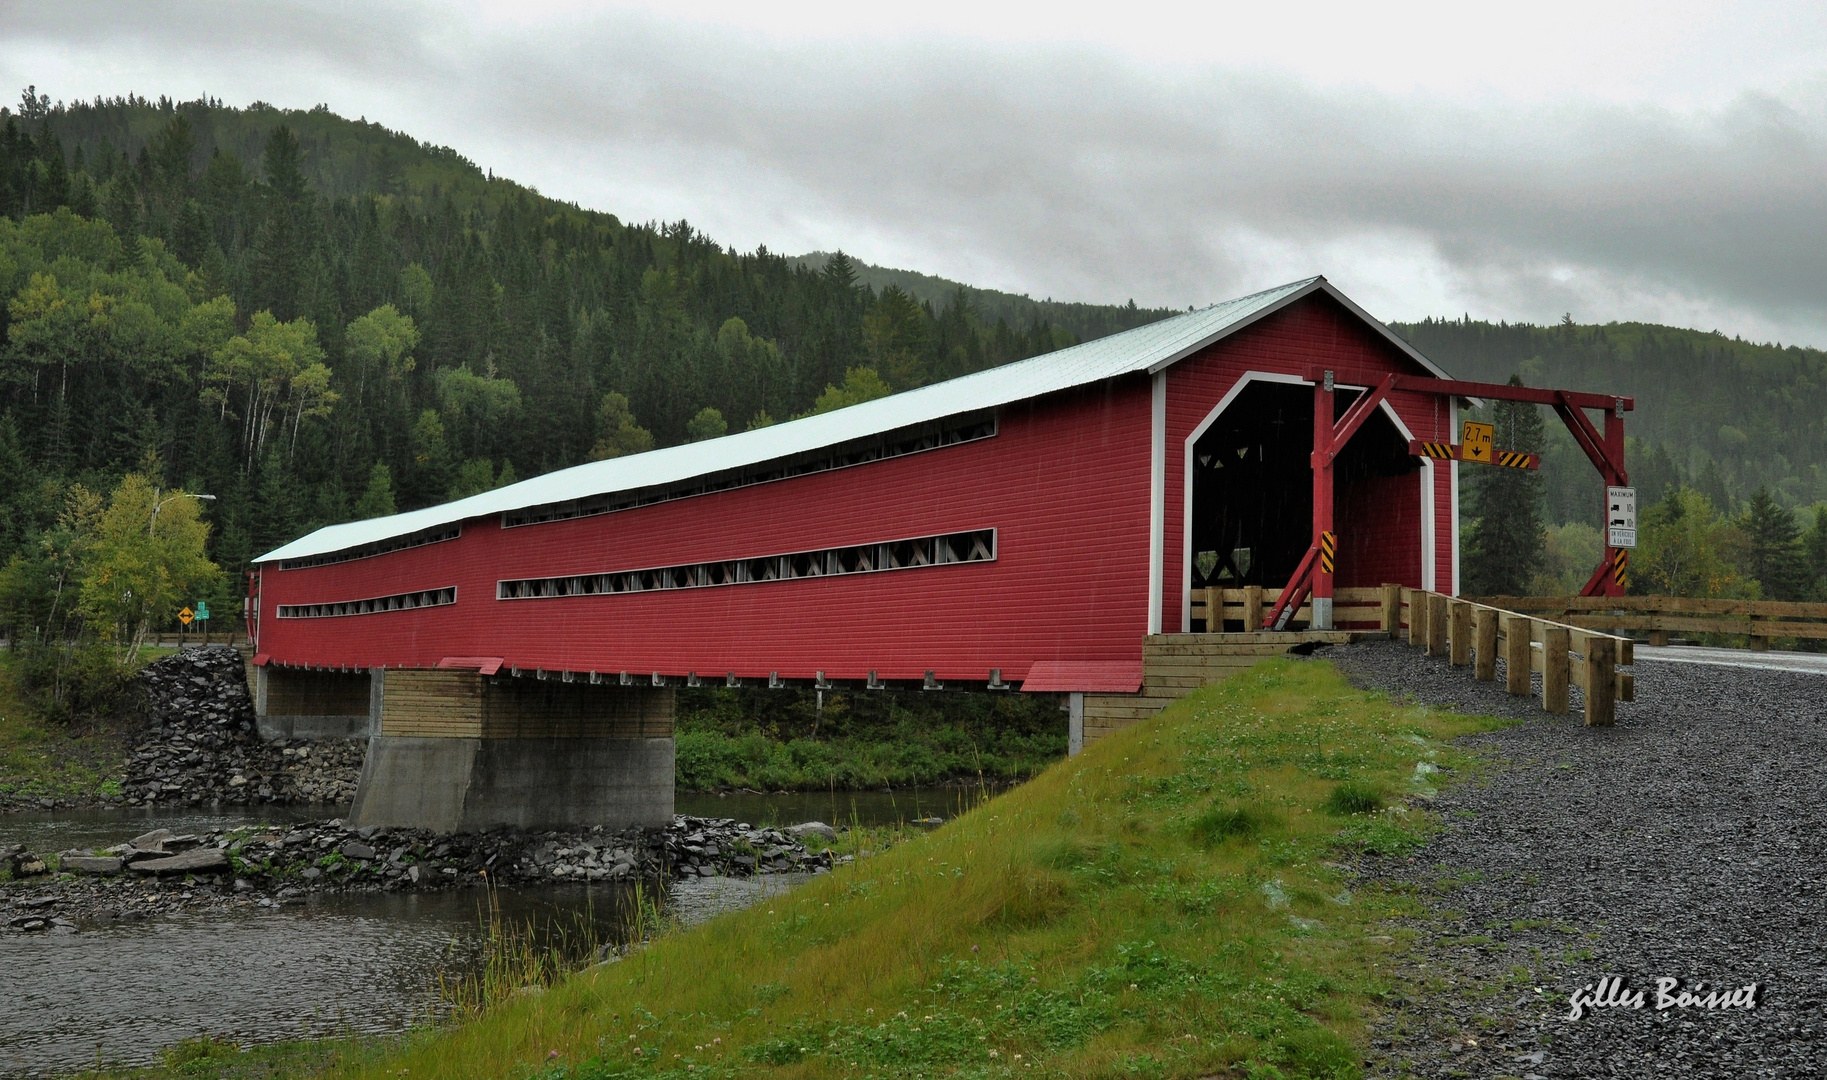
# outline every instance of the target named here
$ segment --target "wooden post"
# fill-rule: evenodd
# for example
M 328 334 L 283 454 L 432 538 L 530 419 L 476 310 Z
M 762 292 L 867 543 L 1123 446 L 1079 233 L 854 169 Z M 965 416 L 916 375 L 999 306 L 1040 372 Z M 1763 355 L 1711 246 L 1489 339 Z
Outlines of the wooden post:
M 1425 594 L 1427 609 L 1427 655 L 1438 656 L 1447 652 L 1448 597 L 1440 594 L 1430 592 Z
M 1770 638 L 1766 636 L 1756 635 L 1749 636 L 1749 649 L 1752 651 L 1768 651 L 1770 647 Z
M 1454 599 L 1449 602 L 1448 626 L 1449 642 L 1448 652 L 1449 664 L 1453 666 L 1465 666 L 1470 663 L 1471 643 L 1471 623 L 1472 605 L 1462 600 Z
M 1408 631 L 1406 641 L 1412 646 L 1424 646 L 1426 641 L 1425 619 L 1426 613 L 1425 595 L 1421 590 L 1404 587 L 1402 593 L 1407 610 Z
M 1512 695 L 1527 696 L 1531 689 L 1532 652 L 1531 645 L 1534 621 L 1526 616 L 1505 613 L 1504 620 L 1506 675 L 1506 690 Z
M 1208 585 L 1205 590 L 1206 620 L 1206 633 L 1220 633 L 1224 631 L 1222 588 L 1214 585 Z
M 1651 630 L 1649 633 L 1649 645 L 1656 647 L 1668 647 L 1670 635 L 1667 630 Z
M 1543 656 L 1542 702 L 1544 710 L 1552 713 L 1565 714 L 1570 710 L 1569 688 L 1571 675 L 1569 653 L 1571 646 L 1570 630 L 1564 626 L 1544 625 L 1541 629 Z
M 1475 652 L 1474 677 L 1481 681 L 1494 681 L 1496 665 L 1497 610 L 1481 606 L 1473 610 L 1473 647 Z
M 1584 711 L 1585 723 L 1589 726 L 1611 726 L 1615 720 L 1615 704 L 1617 689 L 1615 678 L 1615 663 L 1617 656 L 1617 641 L 1610 637 L 1592 636 L 1586 641 Z
M 1262 630 L 1264 601 L 1264 591 L 1261 585 L 1252 585 L 1244 587 L 1244 620 L 1246 632 L 1256 632 Z
M 1401 618 L 1402 588 L 1399 584 L 1385 583 L 1382 587 L 1382 630 L 1387 633 L 1392 641 L 1397 640 L 1401 629 Z

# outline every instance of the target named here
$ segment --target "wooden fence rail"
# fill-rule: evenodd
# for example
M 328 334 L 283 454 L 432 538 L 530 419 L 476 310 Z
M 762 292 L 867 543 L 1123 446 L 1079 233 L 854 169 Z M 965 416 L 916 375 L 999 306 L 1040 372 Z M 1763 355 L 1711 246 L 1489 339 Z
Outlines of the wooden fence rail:
M 1494 681 L 1498 656 L 1505 658 L 1507 690 L 1522 697 L 1531 694 L 1531 672 L 1542 672 L 1542 701 L 1545 711 L 1564 714 L 1570 710 L 1570 686 L 1584 691 L 1586 724 L 1607 726 L 1615 721 L 1615 701 L 1634 701 L 1634 676 L 1616 668 L 1634 664 L 1633 642 L 1628 638 L 1602 632 L 1606 627 L 1561 622 L 1491 601 L 1476 601 L 1390 584 L 1336 589 L 1333 624 L 1340 629 L 1378 630 L 1426 649 L 1430 655 L 1444 655 L 1453 666 L 1470 666 L 1475 679 Z M 1247 633 L 1260 630 L 1265 613 L 1279 600 L 1280 590 L 1252 586 L 1238 589 L 1208 588 L 1192 591 L 1191 614 L 1213 633 L 1222 631 L 1224 622 L 1239 622 Z M 1295 619 L 1310 620 L 1310 605 L 1303 605 Z
M 1827 604 L 1650 596 L 1606 597 L 1496 597 L 1476 598 L 1479 603 L 1535 615 L 1559 617 L 1569 624 L 1592 630 L 1648 632 L 1651 645 L 1668 645 L 1670 631 L 1748 636 L 1752 650 L 1768 649 L 1773 638 L 1827 639 Z
M 1260 630 L 1266 613 L 1279 601 L 1282 590 L 1252 586 L 1232 589 L 1214 587 L 1192 590 L 1191 617 L 1203 622 L 1207 633 L 1223 632 L 1223 621 L 1240 622 L 1245 633 Z M 1376 629 L 1383 624 L 1384 592 L 1380 587 L 1337 588 L 1334 599 L 1334 626 L 1343 629 L 1353 628 Z M 1309 603 L 1302 605 L 1294 615 L 1294 620 L 1311 622 L 1311 607 Z M 1219 612 L 1218 625 L 1214 626 L 1208 615 L 1213 609 Z
M 1445 655 L 1452 666 L 1471 666 L 1476 680 L 1494 681 L 1497 657 L 1505 658 L 1507 691 L 1520 696 L 1531 694 L 1531 672 L 1542 672 L 1541 700 L 1544 710 L 1562 715 L 1570 710 L 1570 687 L 1577 686 L 1583 690 L 1585 722 L 1589 725 L 1609 725 L 1615 722 L 1615 702 L 1634 700 L 1634 677 L 1616 668 L 1634 664 L 1634 642 L 1625 638 L 1484 603 L 1396 585 L 1384 585 L 1383 629 L 1394 638 L 1425 648 L 1429 655 Z
M 180 645 L 201 645 L 205 644 L 224 645 L 245 644 L 245 637 L 237 633 L 236 626 L 224 630 L 208 633 L 197 631 L 189 631 L 184 633 L 168 632 L 154 633 L 146 635 L 145 644 L 154 647 L 176 647 Z

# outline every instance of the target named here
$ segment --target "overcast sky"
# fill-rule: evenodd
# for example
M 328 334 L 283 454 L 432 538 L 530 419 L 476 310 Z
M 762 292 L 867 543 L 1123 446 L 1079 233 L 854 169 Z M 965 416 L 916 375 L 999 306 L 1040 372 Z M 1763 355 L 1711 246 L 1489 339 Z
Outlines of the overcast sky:
M 1386 320 L 1445 314 L 1538 321 L 1643 319 L 1827 347 L 1827 3 L 1538 2 L 1527 5 L 1332 3 L 1166 6 L 1129 2 L 1000 9 L 989 3 L 708 5 L 451 4 L 0 3 L 0 85 L 68 99 L 127 93 L 330 108 L 406 131 L 555 196 L 635 220 L 688 220 L 724 243 L 790 253 L 841 247 L 863 259 L 1042 297 L 1186 307 L 1321 272 Z

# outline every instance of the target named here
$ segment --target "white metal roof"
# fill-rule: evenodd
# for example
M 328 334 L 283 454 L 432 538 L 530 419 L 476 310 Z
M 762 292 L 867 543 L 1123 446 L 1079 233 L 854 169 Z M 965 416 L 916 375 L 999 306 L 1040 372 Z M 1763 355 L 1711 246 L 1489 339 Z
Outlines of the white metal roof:
M 976 410 L 995 407 L 1131 373 L 1158 371 L 1271 312 L 1314 292 L 1323 291 L 1346 306 L 1428 371 L 1445 378 L 1447 374 L 1318 276 L 1221 303 L 1090 342 L 841 409 L 736 434 L 563 469 L 460 500 L 392 516 L 327 526 L 255 559 L 260 563 L 326 554 L 461 521 L 544 504 L 680 482 L 696 477 L 766 462 Z

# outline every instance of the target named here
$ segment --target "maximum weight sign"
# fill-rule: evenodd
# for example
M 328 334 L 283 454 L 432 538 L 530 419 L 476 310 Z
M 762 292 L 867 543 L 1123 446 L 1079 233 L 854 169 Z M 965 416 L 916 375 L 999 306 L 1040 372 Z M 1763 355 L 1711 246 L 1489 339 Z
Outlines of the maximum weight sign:
M 1637 493 L 1634 487 L 1614 487 L 1607 487 L 1607 543 L 1609 547 L 1634 549 L 1637 545 Z

